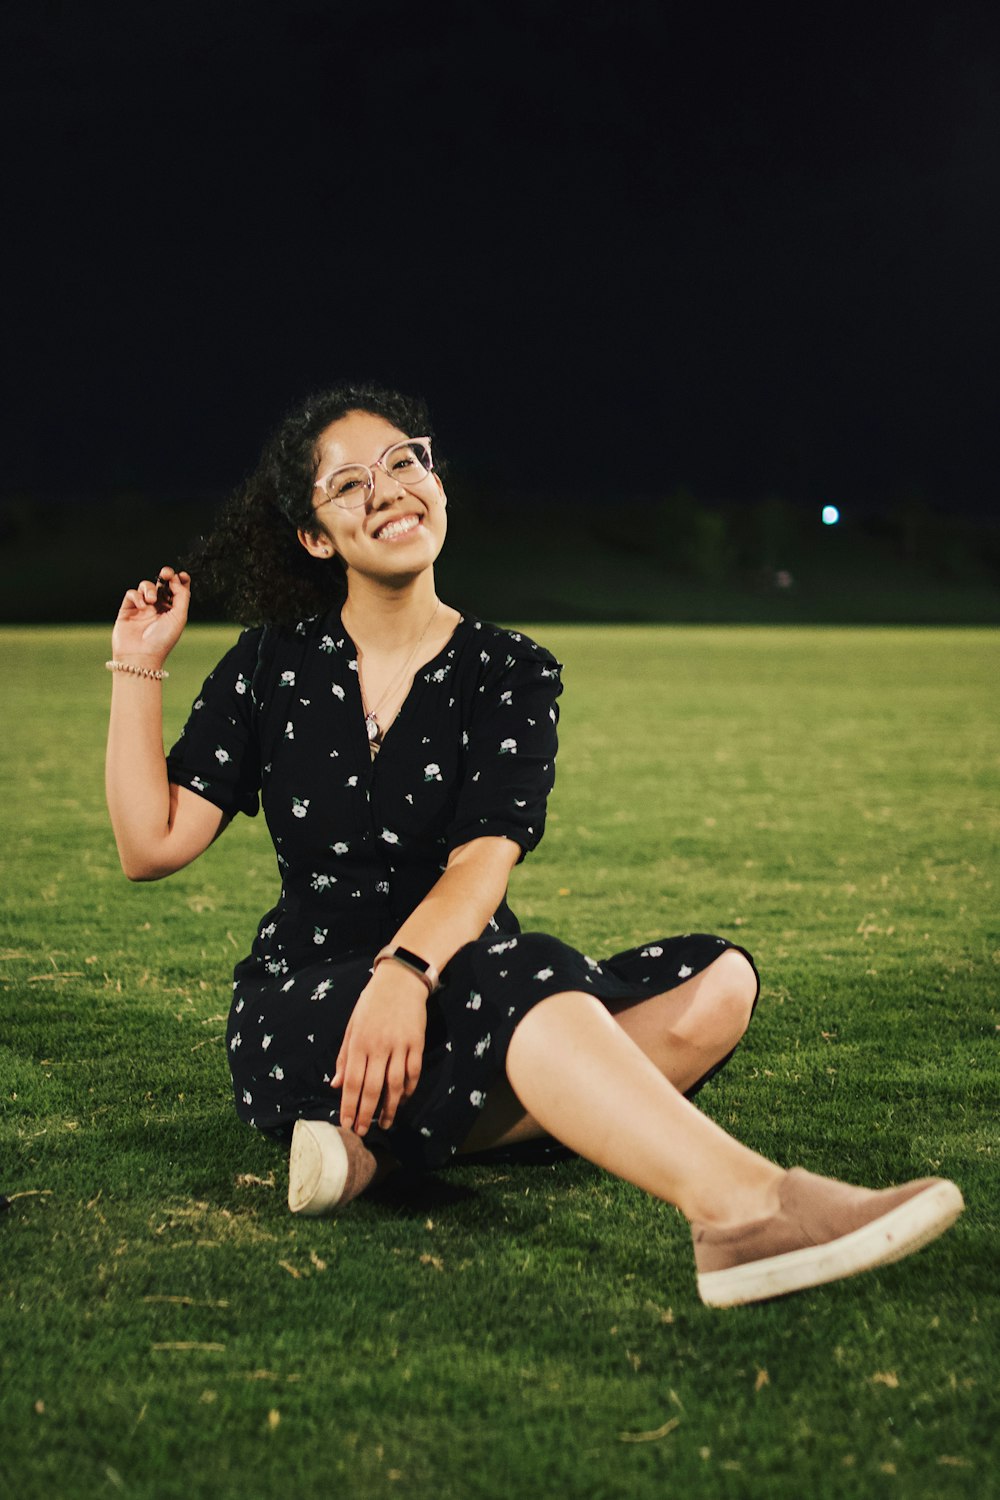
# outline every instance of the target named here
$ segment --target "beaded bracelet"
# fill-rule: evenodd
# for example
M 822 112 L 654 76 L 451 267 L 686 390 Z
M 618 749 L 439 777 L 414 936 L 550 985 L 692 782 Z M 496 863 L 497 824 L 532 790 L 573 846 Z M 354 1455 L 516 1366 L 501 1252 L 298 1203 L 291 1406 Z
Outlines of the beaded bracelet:
M 105 669 L 114 672 L 123 672 L 145 678 L 157 680 L 162 680 L 169 677 L 169 672 L 163 669 L 152 669 L 114 660 L 110 660 L 105 663 Z

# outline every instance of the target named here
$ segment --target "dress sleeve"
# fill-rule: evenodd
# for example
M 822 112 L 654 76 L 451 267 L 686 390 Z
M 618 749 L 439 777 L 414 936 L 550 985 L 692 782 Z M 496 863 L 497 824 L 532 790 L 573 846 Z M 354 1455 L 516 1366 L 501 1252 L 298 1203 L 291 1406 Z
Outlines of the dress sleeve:
M 259 748 L 255 727 L 253 688 L 262 630 L 246 630 L 206 679 L 182 731 L 167 757 L 168 781 L 197 793 L 230 816 L 240 811 L 251 817 L 258 813 L 261 772 Z
M 521 845 L 521 858 L 538 844 L 544 829 L 547 798 L 554 785 L 558 714 L 557 699 L 562 690 L 559 661 L 523 637 L 515 655 L 499 644 L 475 695 L 469 724 L 463 734 L 464 768 L 458 793 L 455 816 L 446 836 L 447 852 L 479 836 L 504 836 Z

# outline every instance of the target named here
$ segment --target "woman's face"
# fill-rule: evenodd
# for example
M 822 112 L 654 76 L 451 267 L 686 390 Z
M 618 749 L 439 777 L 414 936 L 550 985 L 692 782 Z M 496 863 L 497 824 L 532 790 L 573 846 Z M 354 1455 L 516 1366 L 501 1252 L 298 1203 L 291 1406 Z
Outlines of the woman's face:
M 391 446 L 417 434 L 404 433 L 382 417 L 358 410 L 336 420 L 321 433 L 317 443 L 318 460 L 317 479 L 323 481 L 332 471 L 351 464 L 366 464 L 375 476 L 375 489 L 366 503 L 348 509 L 327 499 L 321 487 L 313 490 L 316 530 L 298 532 L 300 542 L 313 556 L 331 558 L 337 553 L 347 569 L 377 580 L 404 582 L 434 564 L 446 535 L 446 496 L 441 482 L 433 472 L 422 479 L 405 483 L 375 464 Z

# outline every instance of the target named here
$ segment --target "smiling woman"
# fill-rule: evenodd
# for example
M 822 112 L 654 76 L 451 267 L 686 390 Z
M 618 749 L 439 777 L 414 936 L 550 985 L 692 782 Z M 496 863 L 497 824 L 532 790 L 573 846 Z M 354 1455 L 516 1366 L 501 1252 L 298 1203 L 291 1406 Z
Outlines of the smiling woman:
M 216 597 L 232 616 L 247 624 L 293 624 L 303 617 L 326 610 L 346 597 L 346 578 L 342 566 L 327 566 L 336 553 L 299 545 L 299 534 L 317 535 L 330 521 L 333 505 L 351 499 L 352 474 L 342 475 L 331 493 L 329 479 L 345 451 L 335 438 L 324 445 L 322 438 L 348 413 L 382 419 L 382 430 L 399 437 L 421 433 L 428 448 L 433 435 L 428 411 L 421 400 L 371 386 L 348 385 L 312 394 L 288 412 L 266 442 L 257 466 L 223 509 L 211 534 L 198 543 L 187 565 L 202 589 Z M 353 484 L 363 486 L 372 472 L 366 464 L 353 464 Z M 367 461 L 378 462 L 383 456 L 377 442 Z
M 160 731 L 163 666 L 185 625 L 193 578 L 168 566 L 126 593 L 114 628 L 112 709 L 107 768 L 108 801 L 123 868 L 131 880 L 159 879 L 201 855 L 238 812 L 254 816 L 262 802 L 283 884 L 277 905 L 262 918 L 250 953 L 236 968 L 227 1039 L 237 1112 L 250 1125 L 289 1145 L 289 1208 L 310 1215 L 335 1211 L 393 1166 L 443 1166 L 457 1157 L 548 1137 L 679 1208 L 692 1223 L 699 1292 L 713 1306 L 753 1301 L 855 1273 L 915 1250 L 957 1218 L 963 1199 L 953 1183 L 930 1178 L 879 1193 L 777 1167 L 728 1136 L 688 1101 L 731 1057 L 757 1003 L 758 979 L 750 954 L 724 937 L 688 932 L 595 960 L 546 933 L 523 933 L 506 900 L 511 868 L 540 842 L 554 776 L 561 664 L 526 635 L 462 615 L 436 595 L 434 567 L 447 533 L 447 495 L 433 461 L 429 420 L 420 406 L 389 392 L 351 387 L 314 398 L 285 420 L 204 552 L 207 572 L 226 587 L 236 614 L 253 622 L 206 680 L 179 740 L 165 758 Z

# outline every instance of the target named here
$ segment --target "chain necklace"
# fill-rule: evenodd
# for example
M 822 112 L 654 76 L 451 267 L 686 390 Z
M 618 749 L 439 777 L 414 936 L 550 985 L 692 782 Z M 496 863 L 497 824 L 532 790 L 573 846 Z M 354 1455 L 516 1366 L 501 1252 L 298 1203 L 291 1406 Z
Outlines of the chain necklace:
M 399 672 L 395 675 L 375 705 L 370 709 L 366 700 L 361 669 L 360 652 L 358 663 L 358 678 L 363 707 L 365 711 L 365 727 L 369 743 L 370 754 L 373 761 L 381 746 L 383 731 L 377 718 L 377 713 L 404 677 L 412 661 L 435 619 L 440 608 L 439 599 L 428 621 Z

